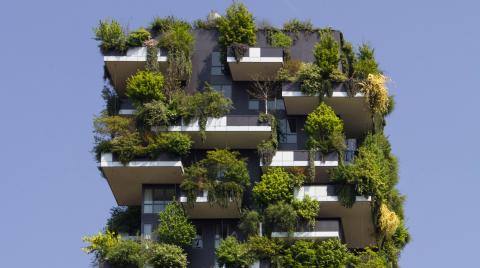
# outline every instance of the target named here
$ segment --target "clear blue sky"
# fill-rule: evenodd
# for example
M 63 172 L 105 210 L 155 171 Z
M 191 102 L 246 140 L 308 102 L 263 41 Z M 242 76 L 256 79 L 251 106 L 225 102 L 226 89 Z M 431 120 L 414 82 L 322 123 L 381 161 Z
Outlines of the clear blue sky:
M 0 146 L 0 267 L 88 267 L 91 259 L 81 251 L 83 235 L 96 233 L 104 226 L 109 210 L 115 203 L 107 183 L 101 178 L 90 150 L 93 143 L 91 117 L 101 110 L 102 58 L 92 37 L 92 28 L 103 18 L 116 18 L 132 29 L 147 24 L 153 16 L 175 15 L 188 20 L 203 17 L 212 9 L 222 12 L 232 1 L 127 1 L 123 0 L 41 1 L 2 1 L 0 8 L 1 50 L 0 65 L 1 117 Z M 382 68 L 394 81 L 391 91 L 396 97 L 397 107 L 388 124 L 387 131 L 393 144 L 393 150 L 400 159 L 401 191 L 409 196 L 406 205 L 407 224 L 414 238 L 404 251 L 401 260 L 402 267 L 471 267 L 477 261 L 480 216 L 477 197 L 480 181 L 478 153 L 479 123 L 479 48 L 480 4 L 476 1 L 368 1 L 353 1 L 251 0 L 245 2 L 257 19 L 267 19 L 276 26 L 290 18 L 311 19 L 316 26 L 330 26 L 342 30 L 347 38 L 355 44 L 367 41 L 373 45 Z

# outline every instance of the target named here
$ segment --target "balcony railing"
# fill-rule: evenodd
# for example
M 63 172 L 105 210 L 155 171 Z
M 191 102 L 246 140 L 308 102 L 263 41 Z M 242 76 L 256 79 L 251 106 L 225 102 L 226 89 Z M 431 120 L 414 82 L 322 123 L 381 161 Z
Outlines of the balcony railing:
M 279 238 L 305 239 L 323 240 L 333 238 L 341 239 L 341 228 L 339 220 L 317 220 L 314 225 L 315 226 L 310 226 L 308 223 L 304 222 L 297 224 L 297 227 L 293 233 L 289 233 L 282 230 L 274 230 L 271 235 L 272 237 Z

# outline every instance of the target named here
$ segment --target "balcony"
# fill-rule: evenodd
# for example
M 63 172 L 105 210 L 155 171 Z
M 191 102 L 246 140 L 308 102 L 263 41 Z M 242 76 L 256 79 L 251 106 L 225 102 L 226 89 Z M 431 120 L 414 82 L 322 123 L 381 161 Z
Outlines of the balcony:
M 272 232 L 271 237 L 274 238 L 304 239 L 314 240 L 341 239 L 341 226 L 339 220 L 325 220 L 321 219 L 316 221 L 313 227 L 310 226 L 306 223 L 302 223 L 297 226 L 296 231 L 290 234 L 287 232 Z
M 181 183 L 183 174 L 183 166 L 180 157 L 174 156 L 170 154 L 162 154 L 156 160 L 144 159 L 137 159 L 124 165 L 116 159 L 112 153 L 102 153 L 99 168 L 106 179 L 118 204 L 128 206 L 141 205 L 142 201 L 142 184 L 177 184 Z
M 356 203 L 350 208 L 346 208 L 340 204 L 334 185 L 310 185 L 308 186 L 304 186 L 294 192 L 294 196 L 299 199 L 303 199 L 307 195 L 320 202 L 320 211 L 318 216 L 321 218 L 339 218 L 345 241 L 350 248 L 362 248 L 371 245 L 375 243 L 374 230 L 371 211 L 371 197 L 357 196 L 356 199 Z
M 194 141 L 193 148 L 198 149 L 232 148 L 239 149 L 255 149 L 259 143 L 263 140 L 270 138 L 271 132 L 271 127 L 267 124 L 258 122 L 258 116 L 255 115 L 251 116 L 230 115 L 219 118 L 212 118 L 208 119 L 205 131 L 206 137 L 205 143 L 202 142 L 199 128 L 197 120 L 193 121 L 188 124 L 182 122 L 182 125 L 172 126 L 165 128 L 159 127 L 154 130 L 159 131 L 171 131 L 182 132 L 191 136 L 192 140 Z
M 340 84 L 334 90 L 332 97 L 328 98 L 325 98 L 325 103 L 332 107 L 336 114 L 343 120 L 345 131 L 348 136 L 359 137 L 368 131 L 372 130 L 373 126 L 371 119 L 371 115 L 366 104 L 364 94 L 358 93 L 353 97 L 349 97 L 344 86 Z M 288 115 L 307 115 L 319 106 L 319 96 L 310 96 L 305 94 L 300 91 L 300 84 L 296 83 L 284 83 L 282 86 L 282 95 Z
M 194 219 L 219 219 L 234 218 L 232 219 L 240 218 L 241 215 L 240 210 L 241 204 L 233 201 L 233 200 L 229 202 L 227 207 L 222 207 L 217 204 L 212 204 L 208 202 L 208 191 L 204 190 L 205 191 L 200 191 L 196 198 L 195 202 L 193 206 L 187 204 L 187 197 L 182 193 L 180 196 L 180 202 L 184 207 L 189 218 Z
M 227 60 L 233 81 L 251 81 L 259 77 L 275 77 L 278 71 L 283 65 L 283 48 L 270 48 L 250 47 L 238 63 L 236 59 L 233 55 L 231 48 L 228 49 L 227 55 Z
M 125 92 L 126 82 L 129 77 L 135 74 L 138 70 L 142 70 L 145 68 L 147 51 L 146 47 L 137 47 L 135 48 L 129 48 L 125 56 L 104 56 L 104 62 L 107 69 L 110 75 L 112 83 L 118 94 L 122 96 Z M 157 55 L 159 64 L 161 70 L 166 70 L 167 66 L 167 56 L 166 51 L 160 49 Z

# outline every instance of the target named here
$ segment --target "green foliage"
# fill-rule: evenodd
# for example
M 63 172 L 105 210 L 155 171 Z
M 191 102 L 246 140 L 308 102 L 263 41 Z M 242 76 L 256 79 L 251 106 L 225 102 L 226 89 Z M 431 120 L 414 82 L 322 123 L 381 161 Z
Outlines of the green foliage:
M 117 114 L 121 103 L 119 98 L 115 91 L 110 87 L 105 85 L 101 92 L 102 98 L 105 102 L 105 108 L 104 113 L 109 116 L 113 116 Z
M 298 78 L 298 75 L 302 66 L 303 65 L 301 61 L 297 60 L 287 60 L 279 70 L 277 74 L 277 79 L 281 81 L 291 82 L 295 82 Z
M 105 260 L 105 259 L 110 249 L 117 244 L 119 239 L 118 235 L 114 233 L 107 230 L 105 233 L 99 233 L 96 235 L 90 236 L 86 236 L 82 238 L 83 242 L 89 243 L 89 245 L 81 249 L 88 254 L 94 254 L 96 261 Z
M 193 33 L 192 34 L 190 25 L 180 24 L 173 24 L 168 30 L 164 32 L 159 41 L 159 46 L 165 48 L 170 52 L 175 53 L 181 53 L 186 56 L 186 59 L 192 57 L 195 40 Z
M 353 195 L 359 195 L 370 196 L 381 203 L 384 200 L 388 200 L 393 188 L 398 181 L 398 166 L 396 158 L 391 153 L 390 145 L 384 134 L 368 134 L 362 145 L 358 150 L 358 154 L 355 158 L 352 164 L 346 165 L 340 165 L 337 169 L 333 169 L 331 173 L 331 179 L 335 182 L 353 186 L 354 190 L 346 192 Z M 344 192 L 338 193 L 343 194 Z
M 204 92 L 197 92 L 193 95 L 188 96 L 186 99 L 185 109 L 183 118 L 188 121 L 194 119 L 198 119 L 199 128 L 200 128 L 202 137 L 202 141 L 205 141 L 205 132 L 207 120 L 210 117 L 215 118 L 219 118 L 229 113 L 232 106 L 232 101 L 224 96 L 222 92 L 217 91 L 213 90 L 210 86 L 206 86 Z
M 369 248 L 366 248 L 364 252 L 360 253 L 355 259 L 355 263 L 354 261 L 353 266 L 355 268 L 378 268 L 389 267 L 387 261 L 384 256 L 374 251 Z
M 119 116 L 109 116 L 103 113 L 101 116 L 94 118 L 94 133 L 97 139 L 107 139 L 116 136 L 120 136 L 125 134 L 131 131 L 131 126 L 132 122 L 130 118 Z
M 364 44 L 359 47 L 357 56 L 358 58 L 354 64 L 354 71 L 353 76 L 358 79 L 367 79 L 369 74 L 380 74 L 381 72 L 375 58 L 374 54 L 374 50 L 368 44 Z
M 273 240 L 272 240 L 265 236 L 254 235 L 249 237 L 247 243 L 250 251 L 257 260 L 270 259 L 275 256 L 279 254 L 282 248 L 280 244 Z
M 245 44 L 251 46 L 255 45 L 256 41 L 256 29 L 253 16 L 248 10 L 244 4 L 240 3 L 233 3 L 226 11 L 226 15 L 222 17 L 217 20 L 219 33 L 220 32 L 219 43 L 225 48 L 235 43 Z
M 206 158 L 197 162 L 185 170 L 184 180 L 180 187 L 187 195 L 187 199 L 192 205 L 198 190 L 208 190 L 208 199 L 210 203 L 215 203 L 226 208 L 232 199 L 237 205 L 241 200 L 244 191 L 250 184 L 250 179 L 246 164 L 243 159 L 238 159 L 240 153 L 231 151 L 224 149 L 218 149 L 213 151 L 208 151 Z
M 158 49 L 159 51 L 158 45 L 158 41 L 154 39 L 150 39 L 146 41 L 145 40 L 144 44 L 146 47 L 147 52 L 146 57 L 146 62 L 145 69 L 146 71 L 155 72 L 160 72 L 160 68 L 158 60 Z
M 111 266 L 121 268 L 136 267 L 140 267 L 139 265 L 142 260 L 142 249 L 141 245 L 137 242 L 132 240 L 119 240 L 114 246 L 110 248 L 107 254 L 106 259 Z
M 162 268 L 166 267 L 173 268 L 187 268 L 187 257 L 183 250 L 179 247 L 174 245 L 168 244 L 158 244 L 154 243 L 148 247 L 148 263 L 152 265 L 155 268 Z
M 98 27 L 94 28 L 95 39 L 101 41 L 101 43 L 99 46 L 103 54 L 104 53 L 116 51 L 122 53 L 126 51 L 127 47 L 126 40 L 126 36 L 122 27 L 118 21 L 114 20 L 103 20 L 105 21 L 100 20 Z
M 271 127 L 271 135 L 270 139 L 266 140 L 262 140 L 257 146 L 257 151 L 261 161 L 263 165 L 268 166 L 271 162 L 277 150 L 278 146 L 278 141 L 277 120 L 274 115 L 270 114 L 261 113 L 259 116 L 259 123 L 268 123 Z
M 320 40 L 315 46 L 313 52 L 315 59 L 315 64 L 319 67 L 322 78 L 328 78 L 334 71 L 338 70 L 338 64 L 340 60 L 340 54 L 339 45 L 332 35 L 331 31 L 327 30 L 323 30 L 320 34 Z
M 143 43 L 151 38 L 151 34 L 147 30 L 143 28 L 140 28 L 128 34 L 127 41 L 126 41 L 128 46 L 131 47 L 138 47 L 143 46 Z
M 254 262 L 254 258 L 249 249 L 247 244 L 239 243 L 235 237 L 230 236 L 223 240 L 222 240 L 219 246 L 216 250 L 216 255 L 217 261 L 220 267 L 224 265 L 229 268 L 248 268 Z
M 296 34 L 297 35 L 301 32 L 314 32 L 313 25 L 310 20 L 302 21 L 299 20 L 294 18 L 288 21 L 283 24 L 283 30 L 287 32 L 291 32 Z
M 107 221 L 106 228 L 108 231 L 113 232 L 119 234 L 119 233 L 131 235 L 135 235 L 139 233 L 140 229 L 141 209 L 139 206 L 130 206 L 126 207 L 113 207 L 110 211 L 110 217 Z
M 194 225 L 190 223 L 183 209 L 179 203 L 175 202 L 171 202 L 166 206 L 165 210 L 159 213 L 159 225 L 155 233 L 158 235 L 158 240 L 162 243 L 172 244 L 184 248 L 191 246 L 196 234 L 196 230 Z
M 151 23 L 150 24 L 150 30 L 154 33 L 161 33 L 166 32 L 175 26 L 178 25 L 185 28 L 189 28 L 191 27 L 189 23 L 185 21 L 176 18 L 172 16 L 168 16 L 164 18 L 159 17 L 155 17 Z
M 305 131 L 308 135 L 308 148 L 319 149 L 322 153 L 326 154 L 333 151 L 342 152 L 345 148 L 345 140 L 343 132 L 343 123 L 341 119 L 337 117 L 334 111 L 326 104 L 322 102 L 313 112 L 308 115 L 305 124 Z
M 272 167 L 267 169 L 266 173 L 262 175 L 261 180 L 255 183 L 253 190 L 253 194 L 258 201 L 265 206 L 281 201 L 290 202 L 293 200 L 294 189 L 301 186 L 305 178 L 304 176 L 300 175 L 293 174 L 280 167 Z
M 243 213 L 242 217 L 238 226 L 241 231 L 248 236 L 253 235 L 255 235 L 259 233 L 259 226 L 261 222 L 261 217 L 259 213 L 257 211 L 253 210 L 248 210 Z
M 287 48 L 291 47 L 293 43 L 293 41 L 291 37 L 287 35 L 280 31 L 275 31 L 277 32 L 272 33 L 270 37 L 271 42 L 270 44 L 272 47 Z
M 248 45 L 243 44 L 239 43 L 233 43 L 232 45 L 231 43 L 231 48 L 233 55 L 236 60 L 237 63 L 241 61 L 241 60 L 245 55 L 248 51 L 249 48 Z
M 356 56 L 354 50 L 354 49 L 351 43 L 347 41 L 344 41 L 341 50 L 341 56 L 342 70 L 344 74 L 348 77 L 353 77 L 354 69 L 354 65 L 356 62 Z
M 347 267 L 352 257 L 351 253 L 349 253 L 347 246 L 343 244 L 337 239 L 329 239 L 318 244 L 316 251 L 317 257 L 317 267 L 328 267 L 332 268 L 343 267 Z
M 298 79 L 301 83 L 301 90 L 304 94 L 311 95 L 319 94 L 320 99 L 325 95 L 330 96 L 332 95 L 331 87 L 325 84 L 328 82 L 323 81 L 321 74 L 320 69 L 317 65 L 311 63 L 301 64 L 298 74 Z
M 168 126 L 175 122 L 179 118 L 179 113 L 176 108 L 169 105 L 163 101 L 157 100 L 151 101 L 153 102 L 146 103 L 136 109 L 136 124 L 138 129 L 144 131 L 149 131 L 152 127 L 159 126 Z
M 298 215 L 301 219 L 306 220 L 311 227 L 315 227 L 316 218 L 318 215 L 320 208 L 320 203 L 315 200 L 311 199 L 307 194 L 303 200 L 299 200 L 297 199 L 293 200 L 292 204 L 296 211 Z
M 111 141 L 111 151 L 117 155 L 120 162 L 125 165 L 136 157 L 136 156 L 144 154 L 144 149 L 142 146 L 142 141 L 140 138 L 139 134 L 135 132 L 136 133 L 128 133 L 124 135 L 116 137 Z
M 134 75 L 127 79 L 126 93 L 127 97 L 137 106 L 141 106 L 142 104 L 150 102 L 154 100 L 158 100 L 162 101 L 166 99 L 162 91 L 164 83 L 164 79 L 162 73 L 155 73 L 147 71 L 139 71 Z
M 299 240 L 295 242 L 292 246 L 285 250 L 285 254 L 281 257 L 285 268 L 301 268 L 320 267 L 324 266 L 317 266 L 317 258 L 316 253 L 315 246 L 314 242 L 310 241 Z
M 152 158 L 156 158 L 160 153 L 165 152 L 169 152 L 180 156 L 184 156 L 189 153 L 193 143 L 189 135 L 183 133 L 177 132 L 164 132 L 166 133 L 161 133 L 156 136 L 149 144 L 148 152 L 151 154 Z
M 271 204 L 266 208 L 265 213 L 265 220 L 267 227 L 271 230 L 287 232 L 291 233 L 294 232 L 298 220 L 298 216 L 293 206 L 288 203 L 281 201 L 275 204 Z

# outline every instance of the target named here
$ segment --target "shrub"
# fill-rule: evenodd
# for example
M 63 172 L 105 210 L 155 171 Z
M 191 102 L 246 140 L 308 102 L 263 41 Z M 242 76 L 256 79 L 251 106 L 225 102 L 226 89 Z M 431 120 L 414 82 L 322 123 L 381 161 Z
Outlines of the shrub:
M 301 90 L 304 94 L 311 95 L 319 94 L 319 97 L 322 98 L 325 96 L 323 95 L 332 96 L 331 87 L 324 86 L 325 82 L 321 75 L 320 69 L 318 66 L 311 63 L 301 64 L 298 74 L 298 79 L 301 83 Z
M 262 140 L 257 146 L 257 151 L 261 161 L 263 165 L 268 166 L 266 165 L 270 165 L 273 158 L 277 150 L 277 147 L 275 143 L 271 140 Z
M 137 128 L 144 131 L 146 130 L 149 131 L 152 127 L 159 126 L 168 126 L 172 124 L 179 116 L 178 111 L 163 101 L 157 100 L 151 101 L 153 102 L 146 103 L 141 106 L 137 108 L 136 114 Z
M 250 251 L 256 259 L 261 260 L 266 259 L 270 259 L 275 256 L 279 254 L 282 247 L 280 244 L 273 240 L 272 240 L 265 236 L 254 235 L 249 237 L 247 243 Z
M 362 44 L 359 48 L 358 54 L 357 55 L 358 59 L 354 62 L 354 71 L 353 76 L 358 79 L 367 79 L 370 74 L 380 74 L 379 66 L 375 59 L 374 54 L 374 50 L 367 44 Z
M 185 28 L 189 28 L 191 27 L 189 23 L 185 21 L 176 18 L 172 16 L 168 16 L 164 18 L 159 17 L 155 17 L 151 23 L 150 24 L 150 30 L 155 33 L 160 33 L 165 32 L 169 30 L 176 25 L 180 25 Z
M 259 213 L 257 211 L 253 210 L 248 210 L 243 213 L 242 217 L 238 226 L 241 231 L 248 236 L 253 235 L 255 235 L 259 233 L 259 226 L 261 222 L 261 217 Z
M 128 267 L 138 267 L 142 259 L 142 249 L 141 245 L 137 242 L 132 240 L 119 240 L 114 246 L 110 248 L 107 254 L 106 259 L 111 266 L 120 268 L 123 267 L 127 268 Z
M 176 202 L 172 202 L 166 206 L 165 210 L 159 213 L 159 225 L 156 231 L 158 235 L 158 240 L 163 243 L 172 244 L 184 248 L 191 246 L 194 239 L 196 235 L 196 231 L 195 226 L 190 223 L 183 209 L 180 204 Z
M 374 114 L 379 114 L 383 115 L 389 113 L 389 106 L 391 105 L 391 101 L 388 95 L 388 89 L 386 85 L 387 78 L 381 74 L 369 74 L 367 79 L 359 82 L 361 92 L 365 94 L 366 100 L 370 111 Z
M 251 254 L 247 244 L 239 243 L 235 237 L 230 236 L 223 240 L 222 240 L 219 246 L 216 250 L 216 254 L 217 262 L 221 268 L 224 264 L 226 267 L 239 268 L 248 268 L 254 261 L 253 255 Z
M 111 147 L 112 153 L 117 153 L 119 161 L 123 164 L 126 164 L 132 160 L 137 156 L 142 155 L 144 152 L 142 145 L 142 142 L 138 133 L 129 133 L 124 135 L 116 137 L 111 141 Z
M 300 32 L 313 32 L 313 25 L 310 20 L 302 21 L 301 21 L 297 19 L 291 19 L 283 24 L 283 30 L 289 32 L 291 32 L 297 34 Z
M 218 19 L 218 28 L 220 35 L 219 39 L 219 43 L 225 48 L 234 43 L 245 44 L 251 46 L 255 45 L 256 41 L 256 29 L 253 16 L 248 10 L 244 4 L 240 3 L 234 3 L 229 7 L 227 8 L 225 16 Z
M 293 174 L 286 171 L 282 168 L 278 167 L 271 167 L 273 168 L 268 168 L 266 173 L 262 175 L 261 180 L 255 183 L 253 190 L 254 197 L 263 205 L 273 204 L 280 201 L 290 202 L 293 199 L 294 189 L 300 187 L 304 180 L 304 176 L 299 175 L 295 177 Z
M 237 63 L 240 62 L 247 52 L 249 48 L 248 45 L 243 44 L 239 43 L 234 43 L 231 45 L 231 49 L 234 57 Z
M 82 238 L 83 241 L 90 244 L 86 247 L 81 249 L 88 254 L 94 254 L 95 260 L 100 261 L 105 260 L 106 257 L 111 248 L 117 244 L 119 239 L 118 235 L 114 233 L 107 230 L 105 233 L 99 233 L 93 236 L 86 236 Z
M 115 207 L 110 210 L 110 217 L 107 221 L 106 228 L 108 231 L 113 232 L 118 234 L 123 233 L 130 235 L 135 235 L 140 232 L 141 207 L 137 206 L 129 206 L 127 207 Z
M 308 147 L 320 150 L 321 152 L 325 154 L 335 150 L 340 152 L 345 149 L 345 143 L 343 131 L 343 123 L 341 119 L 337 117 L 334 111 L 325 103 L 321 103 L 313 112 L 308 115 L 305 124 L 305 131 L 308 135 Z
M 164 32 L 159 41 L 159 46 L 165 48 L 170 52 L 175 53 L 182 53 L 186 58 L 190 58 L 193 53 L 193 50 L 195 41 L 190 25 L 180 24 L 176 23 L 169 27 L 169 29 Z
M 285 231 L 290 233 L 294 232 L 298 220 L 298 216 L 292 205 L 291 205 L 282 201 L 275 204 L 272 204 L 267 207 L 265 211 L 265 221 L 268 226 L 270 230 L 281 231 L 279 232 Z
M 295 242 L 292 246 L 285 250 L 285 254 L 282 259 L 284 267 L 291 268 L 300 268 L 321 267 L 325 266 L 317 266 L 316 257 L 317 259 L 314 242 L 308 241 L 300 240 Z
M 323 78 L 327 78 L 336 70 L 338 70 L 338 64 L 340 60 L 340 55 L 339 46 L 337 42 L 333 37 L 331 31 L 327 30 L 322 30 L 320 36 L 320 40 L 315 46 L 313 52 L 315 59 L 315 63 L 320 69 L 320 73 Z
M 381 232 L 388 238 L 390 238 L 396 231 L 399 226 L 400 222 L 399 218 L 398 217 L 395 213 L 395 212 L 389 210 L 387 206 L 383 203 L 380 207 L 380 216 L 378 220 L 378 225 L 380 229 Z
M 269 44 L 273 47 L 288 48 L 292 46 L 293 41 L 291 37 L 283 33 L 283 32 L 278 31 L 273 33 L 272 33 L 270 37 L 271 41 L 271 44 Z
M 169 152 L 180 156 L 184 156 L 188 154 L 192 146 L 192 142 L 191 137 L 185 134 L 178 132 L 168 132 L 164 133 L 161 133 L 155 137 L 153 141 L 149 145 L 150 149 L 149 151 L 153 158 L 158 157 L 159 153 L 164 152 Z
M 385 267 L 389 267 L 387 261 L 384 256 L 376 252 L 375 252 L 369 248 L 366 248 L 365 251 L 360 253 L 356 259 L 353 265 L 354 268 L 374 268 Z
M 108 116 L 104 114 L 100 116 L 95 118 L 94 119 L 94 133 L 100 138 L 109 138 L 113 136 L 118 136 L 123 135 L 131 131 L 131 124 L 132 122 L 130 118 L 119 116 Z
M 152 244 L 148 250 L 148 263 L 152 265 L 155 268 L 162 268 L 166 267 L 173 268 L 187 268 L 187 256 L 180 247 L 174 245 L 166 244 Z
M 318 215 L 320 207 L 320 203 L 315 200 L 311 199 L 308 195 L 302 200 L 295 199 L 292 204 L 296 211 L 299 217 L 307 221 L 310 226 L 313 227 L 315 226 L 316 218 Z
M 143 46 L 143 43 L 151 38 L 151 34 L 147 30 L 143 28 L 140 28 L 130 33 L 127 38 L 127 45 L 130 47 L 138 47 Z
M 281 81 L 294 82 L 298 79 L 298 75 L 300 70 L 302 66 L 303 65 L 301 61 L 297 60 L 289 60 L 284 63 L 284 64 L 279 70 L 277 74 L 277 78 Z
M 166 99 L 162 92 L 164 81 L 163 75 L 160 73 L 155 73 L 147 71 L 139 71 L 138 73 L 132 76 L 127 80 L 126 93 L 127 97 L 137 106 L 140 106 L 144 103 L 150 102 L 154 100 L 158 100 L 162 101 Z
M 100 20 L 98 27 L 94 28 L 95 35 L 95 39 L 101 41 L 100 48 L 103 53 L 112 52 L 112 51 L 123 52 L 127 49 L 126 42 L 126 37 L 123 29 L 119 22 L 115 20 L 106 20 L 104 21 Z
M 347 77 L 351 78 L 354 74 L 354 66 L 356 62 L 356 56 L 353 47 L 351 43 L 347 41 L 343 41 L 342 47 L 341 50 L 341 57 L 342 69 L 343 73 L 345 73 Z
M 328 239 L 330 240 L 323 241 L 318 244 L 316 251 L 317 263 L 317 267 L 329 267 L 333 268 L 342 267 L 347 267 L 351 260 L 352 256 L 345 244 L 342 244 L 340 240 L 336 239 Z

